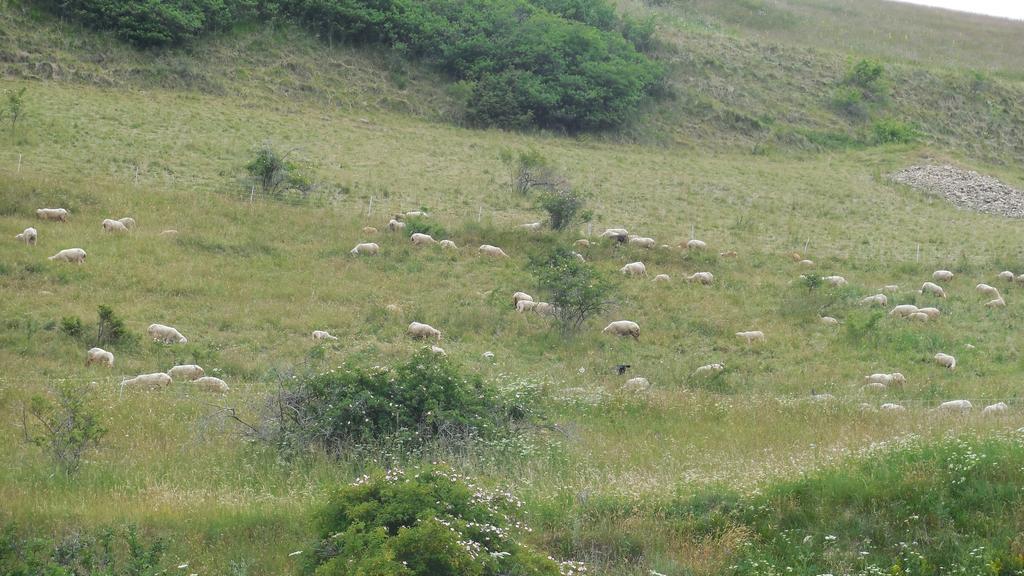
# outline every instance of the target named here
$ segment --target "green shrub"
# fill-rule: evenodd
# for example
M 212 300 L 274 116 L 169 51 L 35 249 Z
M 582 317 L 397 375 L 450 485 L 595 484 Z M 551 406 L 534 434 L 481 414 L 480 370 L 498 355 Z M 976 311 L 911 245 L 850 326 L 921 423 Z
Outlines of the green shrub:
M 911 124 L 894 119 L 889 118 L 875 121 L 872 125 L 872 142 L 877 145 L 890 144 L 904 144 L 913 142 L 917 137 L 918 133 L 915 127 Z
M 24 87 L 19 90 L 11 89 L 5 89 L 4 92 L 5 99 L 3 104 L 3 108 L 0 108 L 0 121 L 5 120 L 9 122 L 12 135 L 16 129 L 19 120 L 23 118 L 25 114 L 25 96 L 27 89 Z
M 852 118 L 862 120 L 867 118 L 869 111 L 861 90 L 855 87 L 847 86 L 837 86 L 833 92 L 830 105 L 837 111 Z
M 125 341 L 129 338 L 129 334 L 124 324 L 123 320 L 116 315 L 111 307 L 104 305 L 98 305 L 98 319 L 96 345 L 98 346 L 121 343 Z
M 554 167 L 548 159 L 539 151 L 531 147 L 525 150 L 517 150 L 505 149 L 500 152 L 499 157 L 508 170 L 510 187 L 512 191 L 520 195 L 526 195 L 535 188 L 540 188 L 548 191 L 568 187 L 568 182 Z
M 563 248 L 556 249 L 531 257 L 530 268 L 536 280 L 541 293 L 545 295 L 545 300 L 555 306 L 555 317 L 564 333 L 572 333 L 578 331 L 588 319 L 603 312 L 613 303 L 611 296 L 614 287 L 612 283 L 596 271 L 590 264 L 580 261 L 569 251 Z
M 7 524 L 0 532 L 0 574 L 12 576 L 73 576 L 84 575 L 107 576 L 138 576 L 161 573 L 159 563 L 168 546 L 159 537 L 147 543 L 133 524 L 117 530 L 108 528 L 97 530 L 95 534 L 72 532 L 57 540 L 25 535 L 15 524 Z
M 81 319 L 76 316 L 71 316 L 69 317 L 63 317 L 60 322 L 60 330 L 69 337 L 77 339 L 81 338 L 84 334 L 84 328 Z
M 869 92 L 874 92 L 878 90 L 884 73 L 884 65 L 877 61 L 868 59 L 862 59 L 854 64 L 847 73 L 843 82 Z
M 562 230 L 567 228 L 581 217 L 585 220 L 590 216 L 580 213 L 586 201 L 583 196 L 574 190 L 554 190 L 542 192 L 537 199 L 538 205 L 548 213 L 550 227 L 555 230 Z
M 419 468 L 408 471 L 396 470 L 364 477 L 335 491 L 319 515 L 321 539 L 303 573 L 318 576 L 493 576 L 506 575 L 529 576 L 556 576 L 581 572 L 583 567 L 575 563 L 560 564 L 516 540 L 521 528 L 515 514 L 523 504 L 507 493 L 485 490 L 453 472 L 440 468 Z
M 54 391 L 56 399 L 52 400 L 42 396 L 33 396 L 27 412 L 34 418 L 38 431 L 32 435 L 27 428 L 25 432 L 35 444 L 45 448 L 50 454 L 54 462 L 65 474 L 70 475 L 76 472 L 80 466 L 82 455 L 88 450 L 97 446 L 107 432 L 100 422 L 98 410 L 93 406 L 91 390 L 85 385 L 69 385 L 57 386 Z
M 290 158 L 294 150 L 282 153 L 278 151 L 269 143 L 263 143 L 255 150 L 255 158 L 245 167 L 250 179 L 251 186 L 260 191 L 262 195 L 275 198 L 281 198 L 288 190 L 296 190 L 304 194 L 312 187 L 309 177 L 303 174 L 299 165 Z

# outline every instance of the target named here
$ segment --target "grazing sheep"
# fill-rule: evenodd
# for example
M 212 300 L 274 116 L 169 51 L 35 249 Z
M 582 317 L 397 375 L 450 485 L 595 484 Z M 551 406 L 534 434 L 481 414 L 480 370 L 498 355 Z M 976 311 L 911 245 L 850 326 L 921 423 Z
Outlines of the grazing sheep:
M 417 322 L 412 322 L 409 326 L 407 332 L 411 337 L 416 339 L 427 338 L 432 338 L 438 341 L 442 338 L 441 332 L 429 325 Z
M 522 313 L 529 311 L 532 311 L 536 309 L 537 303 L 531 300 L 521 300 L 516 303 L 515 307 L 517 312 Z
M 374 243 L 358 243 L 350 252 L 351 255 L 366 255 L 370 256 L 377 255 L 380 249 L 378 244 Z
M 142 374 L 132 378 L 123 380 L 120 384 L 122 391 L 126 386 L 137 387 L 158 388 L 170 385 L 173 379 L 166 373 L 150 373 L 148 374 Z
M 456 243 L 448 239 L 446 239 L 439 242 L 440 247 L 446 249 L 458 249 Z
M 338 337 L 331 335 L 328 331 L 320 330 L 314 330 L 312 333 L 312 339 L 315 341 L 330 340 L 337 341 Z
M 195 380 L 206 375 L 203 368 L 194 364 L 188 364 L 186 365 L 174 365 L 167 373 L 173 380 Z
M 574 242 L 574 247 L 579 248 L 589 248 L 591 244 L 589 240 L 585 239 L 579 239 Z
M 135 227 L 136 223 L 135 219 L 131 217 L 124 217 L 117 220 L 127 228 L 127 229 L 131 229 Z
M 28 245 L 34 246 L 37 241 L 37 236 L 38 234 L 36 229 L 32 227 L 28 227 L 21 233 L 15 236 L 16 240 L 23 242 Z
M 168 229 L 161 232 L 160 232 L 159 236 L 164 237 L 173 237 L 178 235 L 180 233 L 176 230 L 172 229 Z
M 984 306 L 991 308 L 1001 308 L 1006 306 L 1005 300 L 1001 297 L 988 301 Z
M 46 220 L 50 220 L 63 222 L 67 222 L 69 215 L 69 211 L 62 208 L 44 208 L 36 210 L 36 214 L 39 219 Z
M 933 320 L 939 318 L 941 314 L 940 310 L 938 308 L 930 307 L 922 308 L 917 310 L 918 313 L 922 313 L 926 314 L 929 318 Z
M 900 404 L 890 403 L 885 403 L 880 406 L 880 410 L 891 412 L 905 412 L 906 408 Z
M 941 403 L 938 407 L 938 409 L 951 412 L 956 412 L 965 413 L 970 411 L 973 407 L 972 403 L 967 400 L 962 399 L 958 400 L 954 400 Z
M 602 330 L 603 333 L 619 336 L 632 336 L 633 338 L 638 340 L 640 335 L 640 328 L 638 324 L 634 322 L 626 320 L 620 320 L 618 321 L 613 321 Z
M 439 355 L 443 357 L 447 357 L 447 355 L 446 351 L 442 348 L 438 346 L 434 345 L 433 345 L 428 349 L 434 354 L 435 354 Z
M 487 256 L 493 257 L 508 258 L 508 256 L 501 248 L 485 244 L 480 246 L 478 250 L 480 254 Z
M 366 226 L 368 227 L 363 227 L 361 230 L 363 234 L 369 235 L 373 235 L 378 233 L 378 229 L 374 227 Z
M 884 294 L 881 293 L 866 297 L 860 300 L 860 304 L 865 305 L 872 305 L 887 306 L 888 302 L 888 297 Z
M 742 332 L 737 332 L 735 335 L 746 340 L 747 344 L 751 344 L 754 342 L 765 342 L 765 334 L 761 331 L 744 331 Z
M 194 380 L 193 383 L 199 390 L 216 393 L 226 393 L 230 390 L 226 382 L 222 379 L 210 376 L 203 376 Z
M 112 368 L 114 364 L 114 357 L 112 353 L 97 347 L 87 350 L 87 359 L 85 365 L 88 366 L 95 363 L 104 365 L 109 368 Z
M 483 360 L 494 361 L 495 359 L 495 355 L 493 352 L 489 351 L 485 351 L 482 355 Z
M 701 240 L 695 239 L 690 239 L 686 244 L 686 248 L 692 250 L 703 250 L 707 249 L 707 243 Z
M 998 403 L 987 406 L 982 410 L 982 416 L 995 415 L 1002 414 L 1008 412 L 1008 406 L 1003 402 L 998 402 Z
M 814 262 L 808 259 L 803 259 L 798 262 L 799 265 L 806 267 L 812 267 L 814 266 Z
M 535 299 L 532 296 L 524 292 L 515 292 L 512 296 L 514 305 L 523 300 L 532 301 Z
M 396 232 L 404 230 L 406 227 L 405 223 L 395 219 L 391 219 L 388 223 L 387 227 L 390 232 Z
M 954 275 L 951 271 L 945 270 L 938 270 L 933 273 L 932 277 L 934 281 L 939 282 L 947 282 L 953 279 Z
M 886 285 L 882 287 L 881 291 L 884 292 L 898 292 L 899 290 L 899 286 L 897 285 Z
M 953 356 L 943 353 L 937 353 L 934 357 L 934 361 L 939 365 L 947 368 L 952 371 L 956 369 L 956 360 Z
M 721 252 L 720 251 L 719 256 L 728 258 L 737 257 L 737 252 L 734 250 L 730 250 L 728 251 Z
M 943 288 L 931 282 L 925 282 L 919 292 L 922 294 L 931 294 L 936 296 L 940 298 L 947 298 Z
M 650 382 L 645 377 L 635 377 L 630 379 L 623 385 L 623 389 L 625 390 L 641 392 L 649 390 L 651 386 Z
M 419 233 L 413 233 L 410 237 L 412 244 L 418 246 L 425 245 L 429 245 L 436 244 L 436 242 L 430 235 Z
M 897 305 L 889 312 L 889 316 L 900 317 L 905 317 L 910 315 L 919 311 L 916 305 L 909 304 L 902 305 Z
M 536 302 L 535 306 L 533 307 L 533 311 L 540 315 L 545 316 L 555 316 L 557 312 L 557 307 L 549 303 L 545 302 Z
M 877 373 L 865 376 L 865 383 L 881 383 L 886 385 L 893 384 L 902 385 L 906 383 L 906 379 L 904 375 L 898 372 L 888 374 L 884 373 Z
M 530 231 L 538 231 L 542 229 L 543 225 L 541 222 L 533 222 L 519 225 L 518 228 Z
M 822 277 L 822 281 L 829 285 L 833 287 L 839 287 L 846 286 L 848 283 L 844 277 L 836 275 L 828 276 Z
M 616 241 L 621 243 L 625 243 L 628 239 L 628 232 L 626 229 L 610 228 L 604 231 L 599 237 L 612 239 Z
M 708 272 L 697 272 L 687 277 L 687 282 L 691 283 L 695 282 L 704 285 L 711 285 L 714 281 L 714 277 L 712 273 Z
M 1012 271 L 1001 271 L 997 276 L 997 278 L 1004 281 L 1013 282 L 1016 276 Z
M 656 242 L 653 238 L 645 237 L 632 237 L 628 239 L 628 244 L 643 248 L 650 249 L 654 248 L 656 246 Z
M 620 272 L 625 275 L 632 276 L 647 276 L 645 265 L 641 262 L 633 262 L 627 264 L 620 269 Z
M 49 260 L 54 261 L 61 261 L 71 263 L 84 264 L 87 254 L 83 249 L 77 248 L 71 248 L 69 249 L 61 250 L 55 255 L 48 257 Z
M 838 326 L 840 323 L 836 318 L 828 316 L 824 316 L 819 318 L 819 320 L 822 324 L 830 326 Z
M 908 320 L 922 322 L 927 322 L 930 320 L 930 316 L 927 314 L 919 311 L 910 314 L 905 317 Z
M 654 282 L 669 282 L 671 279 L 669 275 L 667 274 L 657 274 L 653 279 Z
M 691 377 L 697 378 L 698 377 L 706 377 L 716 375 L 724 371 L 725 367 L 723 364 L 715 363 L 698 367 L 692 374 Z
M 985 283 L 981 283 L 976 286 L 976 291 L 985 296 L 992 298 L 1000 298 L 1000 293 L 998 289 Z
M 176 329 L 172 327 L 159 324 L 151 324 L 147 329 L 147 333 L 153 340 L 167 344 L 174 343 L 187 343 L 187 339 Z

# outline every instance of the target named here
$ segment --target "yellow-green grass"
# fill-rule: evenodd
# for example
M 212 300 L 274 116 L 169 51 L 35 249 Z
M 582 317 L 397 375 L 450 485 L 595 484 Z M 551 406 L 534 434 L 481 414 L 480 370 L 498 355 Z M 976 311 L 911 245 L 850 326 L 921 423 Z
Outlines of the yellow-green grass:
M 0 248 L 2 413 L 11 426 L 0 451 L 7 462 L 0 487 L 6 517 L 45 530 L 131 521 L 174 539 L 170 556 L 208 573 L 224 572 L 230 561 L 246 559 L 253 574 L 279 574 L 298 561 L 286 554 L 309 545 L 312 513 L 324 489 L 352 478 L 366 463 L 318 457 L 280 462 L 271 449 L 243 441 L 238 426 L 209 420 L 217 406 L 232 406 L 253 422 L 281 372 L 333 366 L 353 356 L 366 363 L 390 363 L 422 345 L 403 335 L 410 320 L 426 321 L 444 331 L 443 345 L 454 360 L 508 385 L 524 380 L 548 387 L 552 396 L 585 397 L 552 403 L 553 430 L 538 432 L 529 445 L 440 456 L 492 483 L 507 484 L 547 514 L 555 508 L 569 521 L 585 497 L 641 497 L 691 493 L 720 483 L 743 490 L 840 462 L 873 444 L 912 434 L 935 439 L 953 430 L 978 434 L 1020 426 L 1020 288 L 1000 285 L 1009 307 L 990 311 L 972 287 L 1006 268 L 1024 272 L 1019 222 L 964 211 L 885 181 L 884 174 L 925 157 L 960 161 L 1022 185 L 1019 169 L 981 165 L 925 148 L 887 148 L 813 156 L 716 153 L 461 129 L 374 110 L 348 116 L 304 99 L 267 103 L 242 96 L 114 89 L 56 82 L 31 82 L 31 114 L 17 134 L 0 136 Z M 507 190 L 501 149 L 534 146 L 592 196 L 596 231 L 618 225 L 670 245 L 666 251 L 598 246 L 585 252 L 596 267 L 621 280 L 616 309 L 590 321 L 579 336 L 564 340 L 546 319 L 513 312 L 512 291 L 536 292 L 525 259 L 542 241 L 513 227 L 543 216 Z M 22 403 L 59 379 L 94 381 L 110 436 L 75 479 L 60 479 L 41 450 L 20 440 Z M 283 148 L 297 147 L 327 191 L 304 202 L 249 201 L 240 177 L 254 145 L 269 138 Z M 98 304 L 111 305 L 139 340 L 119 349 L 114 370 L 83 366 L 85 347 L 56 328 L 62 317 L 77 316 L 92 324 Z M 160 393 L 116 389 L 120 378 L 194 360 L 225 377 L 233 389 L 225 398 L 205 396 L 180 383 Z M 461 249 L 413 248 L 404 236 L 361 234 L 363 225 L 383 227 L 391 213 L 425 206 Z M 857 330 L 871 314 L 855 302 L 891 282 L 902 286 L 892 303 L 938 304 L 944 317 L 921 326 L 883 317 L 869 329 Z M 652 530 L 648 550 L 699 569 L 709 546 L 669 531 Z M 1005 400 L 1015 408 L 1005 418 L 949 417 L 930 412 L 941 400 L 966 397 L 979 405 Z M 845 275 L 849 288 L 809 292 L 800 282 L 794 250 L 818 262 L 812 273 Z M 617 573 L 635 573 L 657 559 L 603 557 L 581 541 L 577 554 Z M 896 370 L 907 375 L 908 385 L 875 396 L 860 392 L 864 374 Z M 947 301 L 921 296 L 915 291 L 938 267 L 955 270 Z M 626 362 L 654 385 L 649 396 L 625 393 L 611 367 Z M 143 332 L 152 321 L 177 326 L 191 341 L 179 347 L 147 342 Z M 619 277 L 617 268 L 636 259 L 674 278 L 668 285 Z M 607 320 L 636 319 L 644 331 L 638 343 L 599 334 Z M 45 257 L 73 245 L 89 251 L 84 267 L 48 262 Z M 102 232 L 103 217 L 135 216 L 138 229 L 121 236 Z M 60 205 L 73 212 L 68 224 L 35 221 L 34 208 Z M 347 252 L 357 241 L 373 239 L 383 247 L 377 258 L 352 258 Z M 694 367 L 722 361 L 728 371 L 710 382 L 690 378 Z M 904 402 L 907 414 L 863 412 L 858 403 Z M 708 255 L 676 249 L 692 230 L 711 245 Z M 313 329 L 327 329 L 342 338 L 319 354 L 310 338 Z M 513 258 L 496 262 L 474 253 L 482 242 L 503 246 Z M 31 224 L 41 231 L 38 247 L 17 245 L 12 236 Z M 930 362 L 938 350 L 956 355 L 961 365 L 952 374 Z M 711 287 L 685 284 L 684 275 L 705 269 L 717 276 Z M 768 342 L 748 347 L 733 332 L 764 329 Z M 831 405 L 808 401 L 811 389 L 838 397 Z M 838 330 L 818 324 L 820 313 L 845 322 Z M 567 245 L 586 231 L 579 227 L 559 240 Z M 494 366 L 479 357 L 486 349 L 497 354 Z M 732 248 L 735 259 L 715 255 Z M 555 532 L 534 534 L 543 543 Z

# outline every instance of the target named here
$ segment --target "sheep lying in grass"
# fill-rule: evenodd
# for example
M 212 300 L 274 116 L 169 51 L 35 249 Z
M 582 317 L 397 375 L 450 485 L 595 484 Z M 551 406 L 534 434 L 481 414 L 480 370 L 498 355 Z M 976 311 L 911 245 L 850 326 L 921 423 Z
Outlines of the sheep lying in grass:
M 902 318 L 910 315 L 919 311 L 918 307 L 914 305 L 910 304 L 905 304 L 903 305 L 897 305 L 889 312 L 889 316 L 897 317 Z
M 896 372 L 892 373 L 877 373 L 865 376 L 865 383 L 881 383 L 887 385 L 893 384 L 902 385 L 906 383 L 906 377 L 901 373 Z
M 647 391 L 652 387 L 650 383 L 645 377 L 635 377 L 628 380 L 623 386 L 624 390 L 640 392 Z
M 187 343 L 187 339 L 175 328 L 159 324 L 151 324 L 147 329 L 147 333 L 153 340 L 167 344 L 174 343 Z
M 951 271 L 945 270 L 938 270 L 933 273 L 932 277 L 934 281 L 939 282 L 947 282 L 953 279 L 954 275 Z
M 69 211 L 63 208 L 42 208 L 36 210 L 36 214 L 39 219 L 63 222 L 67 222 L 69 215 Z
M 632 276 L 647 276 L 645 265 L 641 262 L 633 262 L 627 264 L 620 269 L 620 272 L 625 275 Z
M 59 251 L 58 253 L 47 258 L 53 261 L 60 261 L 69 263 L 84 264 L 87 256 L 86 252 L 80 248 L 72 248 Z
M 670 282 L 671 278 L 668 274 L 657 274 L 653 279 L 654 282 Z
M 407 329 L 407 333 L 413 338 L 419 339 L 426 338 L 432 338 L 438 341 L 443 337 L 440 331 L 427 324 L 416 322 L 412 322 Z
M 540 222 L 532 222 L 530 223 L 522 224 L 517 227 L 528 231 L 539 231 L 543 228 L 543 224 Z
M 122 390 L 126 387 L 160 388 L 165 386 L 169 386 L 172 382 L 172 378 L 167 373 L 150 373 L 136 376 L 132 378 L 123 380 L 120 385 Z
M 638 340 L 640 335 L 640 327 L 636 322 L 625 320 L 620 320 L 618 321 L 614 321 L 607 325 L 602 331 L 602 333 L 609 334 L 616 336 L 632 336 L 633 338 Z
M 799 261 L 798 262 L 799 265 L 805 267 L 812 267 L 815 265 L 813 261 L 808 259 L 804 259 Z
M 203 368 L 194 364 L 188 364 L 186 365 L 174 365 L 167 373 L 173 380 L 195 380 L 206 375 Z
M 433 344 L 429 349 L 432 353 L 443 357 L 447 357 L 446 351 L 442 348 Z
M 690 250 L 706 250 L 708 246 L 706 242 L 696 239 L 690 239 L 686 244 L 686 248 Z
M 28 245 L 33 246 L 37 243 L 37 239 L 38 233 L 36 229 L 32 227 L 28 227 L 21 233 L 15 236 L 15 239 Z
M 938 407 L 939 410 L 964 413 L 969 412 L 973 407 L 972 403 L 967 400 L 962 399 L 958 400 L 954 400 L 941 403 Z
M 934 359 L 935 363 L 952 371 L 956 369 L 956 360 L 953 356 L 940 352 L 935 355 L 933 359 Z
M 97 347 L 95 347 L 88 350 L 87 353 L 86 366 L 93 364 L 100 364 L 110 368 L 112 368 L 114 364 L 114 357 L 112 353 Z
M 312 339 L 315 341 L 319 341 L 328 340 L 337 341 L 338 337 L 334 336 L 327 331 L 321 330 L 314 330 L 312 333 Z
M 687 281 L 691 283 L 695 282 L 704 285 L 711 285 L 714 281 L 714 277 L 712 273 L 708 272 L 697 272 L 687 277 Z
M 931 294 L 940 298 L 946 298 L 946 294 L 941 286 L 931 282 L 924 282 L 919 292 L 922 294 Z
M 823 324 L 829 326 L 838 326 L 840 323 L 836 318 L 828 316 L 819 317 L 819 321 Z
M 928 307 L 924 308 L 921 308 L 917 310 L 918 313 L 922 313 L 927 315 L 932 320 L 936 319 L 940 317 L 941 313 L 939 309 L 934 307 Z
M 692 374 L 691 376 L 695 378 L 702 377 L 707 377 L 719 374 L 725 370 L 725 366 L 719 362 L 698 367 Z
M 351 255 L 365 255 L 370 256 L 378 254 L 380 249 L 378 244 L 374 243 L 358 243 L 350 252 Z
M 900 404 L 892 403 L 885 403 L 880 406 L 880 410 L 884 411 L 893 412 L 905 412 L 906 408 Z
M 368 235 L 373 235 L 378 233 L 378 229 L 374 227 L 366 226 L 361 229 L 362 233 Z
M 863 298 L 860 300 L 860 304 L 865 305 L 870 305 L 887 306 L 888 302 L 888 297 L 884 294 L 881 293 Z
M 128 227 L 120 221 L 111 219 L 104 219 L 102 222 L 102 226 L 105 232 L 128 232 Z
M 226 393 L 230 390 L 226 382 L 222 379 L 210 376 L 203 376 L 194 380 L 193 383 L 199 390 L 217 393 Z
M 501 248 L 494 246 L 485 244 L 480 246 L 478 250 L 480 254 L 491 257 L 508 258 L 508 256 Z
M 927 322 L 932 318 L 927 314 L 919 311 L 907 315 L 905 318 L 908 320 L 920 322 Z
M 753 331 L 749 331 L 737 332 L 735 335 L 740 338 L 745 339 L 747 344 L 751 344 L 755 342 L 765 342 L 765 336 L 763 332 L 758 330 Z
M 899 286 L 897 285 L 886 285 L 882 287 L 881 291 L 884 292 L 898 292 L 899 290 Z
M 887 390 L 889 388 L 886 384 L 878 382 L 869 382 L 861 387 L 861 391 L 872 392 L 879 392 Z

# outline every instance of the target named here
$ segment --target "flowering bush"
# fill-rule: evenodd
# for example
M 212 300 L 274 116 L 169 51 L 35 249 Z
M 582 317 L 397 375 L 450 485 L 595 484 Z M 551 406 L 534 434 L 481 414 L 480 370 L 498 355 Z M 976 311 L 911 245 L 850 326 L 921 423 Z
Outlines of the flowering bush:
M 430 467 L 409 470 L 393 470 L 364 477 L 336 491 L 320 514 L 320 541 L 304 573 L 319 576 L 373 575 L 378 576 L 486 576 L 508 575 L 529 576 L 573 576 L 585 573 L 585 566 L 574 562 L 559 563 L 516 540 L 515 535 L 530 530 L 515 518 L 523 503 L 509 493 L 482 489 L 467 479 L 444 468 Z

